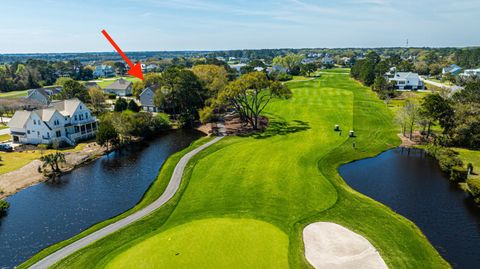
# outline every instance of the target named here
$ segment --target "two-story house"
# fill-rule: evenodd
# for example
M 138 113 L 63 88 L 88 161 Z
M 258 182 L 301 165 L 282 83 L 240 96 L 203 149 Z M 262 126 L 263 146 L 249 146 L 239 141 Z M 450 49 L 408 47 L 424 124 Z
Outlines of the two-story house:
M 143 110 L 151 112 L 157 112 L 157 108 L 154 103 L 154 101 L 155 91 L 150 87 L 146 87 L 142 92 L 139 97 L 141 105 Z
M 52 88 L 45 88 L 31 89 L 27 91 L 27 95 L 26 99 L 30 101 L 36 102 L 44 106 L 50 104 L 51 98 L 54 95 L 59 93 L 62 89 L 62 87 L 54 87 Z
M 419 76 L 417 73 L 407 72 L 395 72 L 393 75 L 388 78 L 389 80 L 390 81 L 395 83 L 395 88 L 401 90 L 419 90 L 424 89 L 424 85 Z
M 98 78 L 101 77 L 111 77 L 115 76 L 115 73 L 113 67 L 108 65 L 97 65 L 93 73 L 93 76 Z
M 76 99 L 72 99 L 59 101 L 53 101 L 47 108 L 30 111 L 21 110 L 16 112 L 8 124 L 12 137 L 13 142 L 25 144 L 51 144 L 55 141 L 64 142 L 74 146 L 79 141 L 91 138 L 96 135 L 97 127 L 97 119 L 92 115 L 90 110 L 80 100 Z

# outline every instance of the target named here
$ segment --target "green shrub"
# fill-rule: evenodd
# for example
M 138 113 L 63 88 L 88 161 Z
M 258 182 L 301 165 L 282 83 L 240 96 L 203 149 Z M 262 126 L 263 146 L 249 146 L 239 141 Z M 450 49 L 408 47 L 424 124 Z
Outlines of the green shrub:
M 456 182 L 463 182 L 467 180 L 467 178 L 468 172 L 466 168 L 459 166 L 455 166 L 451 168 L 450 173 L 450 180 Z
M 6 212 L 10 205 L 9 204 L 9 203 L 3 200 L 0 200 L 0 215 L 1 215 Z
M 108 94 L 108 99 L 114 100 L 114 98 L 115 100 L 117 96 L 115 95 L 117 94 Z
M 440 168 L 445 172 L 450 173 L 453 167 L 457 166 L 459 167 L 463 167 L 463 163 L 459 157 L 458 158 L 458 153 L 450 149 L 439 146 L 434 145 L 430 145 L 426 147 L 426 149 L 427 153 L 436 158 L 439 162 Z
M 480 180 L 479 178 L 471 179 L 473 178 L 469 179 L 468 178 L 467 183 L 469 192 L 472 196 L 476 198 L 480 198 Z

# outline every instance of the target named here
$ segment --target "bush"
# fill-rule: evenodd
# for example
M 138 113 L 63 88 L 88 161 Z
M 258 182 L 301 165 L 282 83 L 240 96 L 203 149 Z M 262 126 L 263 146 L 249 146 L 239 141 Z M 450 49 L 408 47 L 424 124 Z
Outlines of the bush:
M 171 123 L 167 114 L 163 113 L 158 113 L 154 118 L 152 124 L 155 130 L 157 130 L 157 131 L 169 129 L 171 127 Z
M 463 182 L 467 180 L 467 178 L 468 172 L 466 168 L 459 166 L 455 166 L 451 168 L 450 173 L 450 180 L 456 182 Z
M 117 94 L 108 94 L 108 99 L 115 100 L 117 96 L 115 95 Z
M 430 145 L 426 147 L 426 151 L 431 155 L 436 158 L 439 162 L 440 168 L 445 172 L 450 173 L 453 167 L 463 167 L 463 163 L 459 157 L 458 158 L 458 153 L 450 149 L 438 146 L 432 145 Z
M 9 204 L 9 203 L 3 200 L 0 200 L 0 215 L 4 214 L 6 212 L 10 205 Z
M 293 79 L 294 78 L 290 75 L 286 73 L 279 73 L 276 78 L 279 81 L 288 81 Z
M 468 178 L 467 182 L 469 193 L 474 197 L 480 198 L 480 180 L 479 178 L 471 179 L 473 178 L 469 179 Z

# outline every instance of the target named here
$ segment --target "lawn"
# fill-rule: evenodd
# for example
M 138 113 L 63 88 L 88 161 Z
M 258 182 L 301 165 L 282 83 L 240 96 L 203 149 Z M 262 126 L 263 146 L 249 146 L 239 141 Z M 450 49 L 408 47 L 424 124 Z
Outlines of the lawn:
M 0 135 L 0 142 L 6 141 L 10 139 L 11 137 L 11 135 L 9 134 L 3 134 L 5 135 Z
M 27 95 L 27 90 L 22 90 L 24 91 L 16 91 L 4 92 L 0 92 L 0 98 L 15 98 L 26 97 Z
M 180 189 L 173 199 L 154 213 L 122 230 L 98 241 L 61 261 L 56 268 L 89 268 L 116 267 L 120 264 L 130 265 L 159 266 L 163 265 L 167 268 L 197 268 L 201 265 L 206 268 L 263 268 L 266 260 L 270 268 L 282 268 L 286 266 L 284 259 L 288 256 L 288 268 L 309 268 L 303 253 L 302 230 L 307 224 L 317 221 L 333 221 L 363 235 L 377 248 L 390 268 L 449 268 L 446 263 L 414 224 L 382 205 L 350 189 L 338 174 L 337 167 L 344 163 L 374 155 L 399 144 L 392 111 L 369 90 L 345 75 L 333 72 L 312 80 L 287 83 L 294 93 L 290 100 L 278 100 L 272 103 L 265 114 L 270 118 L 270 127 L 263 134 L 246 137 L 228 137 L 195 156 L 188 165 Z M 164 182 L 172 172 L 172 161 L 160 171 L 159 181 Z M 62 242 L 42 252 L 23 267 L 66 243 Z M 149 200 L 160 195 L 159 188 L 146 193 Z M 341 136 L 332 129 L 338 123 L 343 131 Z M 348 139 L 347 132 L 353 129 L 358 137 Z M 270 250 L 266 254 L 259 246 Z M 245 262 L 239 261 L 239 257 L 245 257 Z M 229 242 L 228 249 L 222 240 Z M 351 147 L 354 140 L 357 148 Z
M 7 173 L 18 169 L 26 165 L 32 161 L 41 157 L 43 153 L 39 150 L 28 150 L 21 152 L 0 152 L 0 157 L 2 160 L 0 167 L 0 174 Z M 80 150 L 87 144 L 85 143 L 80 143 L 74 148 L 65 149 L 60 152 L 66 152 Z M 44 150 L 43 154 L 48 154 L 56 152 L 56 150 Z M 6 135 L 8 136 L 7 140 L 10 139 L 10 135 Z M 0 136 L 0 141 L 2 141 L 2 136 Z
M 459 157 L 461 158 L 464 163 L 465 167 L 468 163 L 472 163 L 474 172 L 474 174 L 470 175 L 471 178 L 475 178 L 480 179 L 480 151 L 476 150 L 472 150 L 460 148 L 451 148 L 454 150 L 459 153 Z

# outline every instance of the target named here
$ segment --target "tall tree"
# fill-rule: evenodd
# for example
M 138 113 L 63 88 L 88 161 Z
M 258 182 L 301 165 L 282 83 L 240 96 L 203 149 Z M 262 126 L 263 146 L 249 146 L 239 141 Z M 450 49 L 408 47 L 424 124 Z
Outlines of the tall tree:
M 89 95 L 87 90 L 84 85 L 76 81 L 73 80 L 69 80 L 64 83 L 62 90 L 59 94 L 61 99 L 68 99 L 77 98 L 83 102 L 88 102 L 89 100 Z

